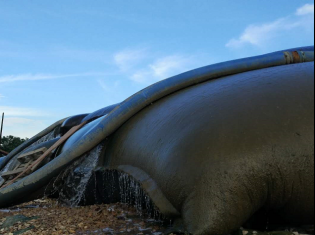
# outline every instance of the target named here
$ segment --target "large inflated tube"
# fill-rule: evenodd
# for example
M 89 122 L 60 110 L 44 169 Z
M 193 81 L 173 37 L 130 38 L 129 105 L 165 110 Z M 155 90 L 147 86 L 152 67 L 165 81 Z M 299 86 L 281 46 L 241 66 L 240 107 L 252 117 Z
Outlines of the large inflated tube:
M 85 117 L 89 115 L 87 114 L 79 114 L 81 115 L 76 115 L 68 118 L 63 122 L 60 128 L 60 132 L 62 135 L 69 131 L 71 128 L 75 126 L 80 124 Z
M 4 161 L 5 157 L 0 157 L 0 164 Z
M 35 136 L 30 139 L 19 146 L 11 152 L 5 157 L 0 162 L 0 172 L 2 169 L 14 156 L 22 151 L 46 135 L 52 131 L 57 127 L 61 125 L 67 118 L 66 118 L 59 121 L 58 121 L 47 128 L 39 133 Z
M 109 113 L 116 108 L 119 104 L 120 103 L 112 105 L 111 105 L 96 111 L 86 116 L 81 122 L 81 123 L 84 122 L 91 122 L 91 121 L 103 116 L 107 115 Z
M 137 113 L 154 102 L 175 92 L 200 83 L 230 75 L 277 66 L 314 61 L 314 47 L 306 47 L 277 52 L 261 56 L 237 60 L 204 67 L 175 76 L 157 83 L 137 93 L 126 100 L 119 105 L 106 116 L 102 118 L 98 124 L 90 128 L 78 139 L 74 142 L 70 148 L 63 152 L 55 159 L 51 162 L 31 175 L 7 187 L 0 190 L 0 207 L 6 206 L 11 203 L 19 199 L 25 192 L 37 190 L 47 184 L 52 177 L 56 176 L 59 172 L 76 159 L 81 156 L 86 152 L 90 150 L 111 134 Z

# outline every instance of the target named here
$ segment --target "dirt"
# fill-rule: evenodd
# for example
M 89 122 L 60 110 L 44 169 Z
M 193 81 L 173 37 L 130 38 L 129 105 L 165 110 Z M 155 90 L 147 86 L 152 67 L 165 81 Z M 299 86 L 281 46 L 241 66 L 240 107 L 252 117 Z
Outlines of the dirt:
M 146 216 L 142 216 L 137 212 L 135 208 L 121 204 L 97 205 L 82 207 L 77 207 L 73 208 L 62 206 L 55 200 L 47 199 L 42 199 L 23 204 L 16 207 L 0 210 L 0 234 L 9 235 L 27 234 L 52 235 L 85 234 L 129 234 L 140 235 L 144 234 L 159 235 L 167 234 L 176 235 L 168 232 L 171 222 L 164 224 L 159 220 L 150 219 Z M 235 233 L 235 235 L 296 235 L 307 234 L 307 232 L 302 232 L 297 230 L 274 232 L 264 233 L 242 229 Z M 313 228 L 308 229 L 308 234 L 314 234 Z
M 44 200 L 37 200 L 29 203 L 23 204 L 18 207 L 7 210 L 0 210 L 0 234 L 18 234 L 19 230 L 25 234 L 55 235 L 68 234 L 151 234 L 158 235 L 163 233 L 167 227 L 163 226 L 160 222 L 142 216 L 133 208 L 122 204 L 98 205 L 72 208 L 61 206 L 55 200 L 46 199 Z M 13 223 L 7 227 L 3 226 L 7 220 L 13 218 Z M 16 216 L 21 221 L 14 221 Z

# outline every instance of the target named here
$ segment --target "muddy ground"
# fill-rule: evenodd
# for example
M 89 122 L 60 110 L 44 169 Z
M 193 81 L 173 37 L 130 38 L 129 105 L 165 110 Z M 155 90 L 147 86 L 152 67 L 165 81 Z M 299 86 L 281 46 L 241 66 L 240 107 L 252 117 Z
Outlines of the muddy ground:
M 140 214 L 132 207 L 120 204 L 102 205 L 96 205 L 92 206 L 71 208 L 59 205 L 56 200 L 44 199 L 20 205 L 17 207 L 0 210 L 0 234 L 8 235 L 27 234 L 51 235 L 86 234 L 148 234 L 155 235 L 172 234 L 169 229 L 171 222 L 164 221 L 164 225 L 161 221 L 154 220 Z M 246 230 L 242 229 L 235 233 L 238 235 L 248 235 L 255 234 L 259 235 L 276 234 L 283 235 L 314 234 L 313 228 L 302 229 L 304 230 L 280 231 L 265 233 Z

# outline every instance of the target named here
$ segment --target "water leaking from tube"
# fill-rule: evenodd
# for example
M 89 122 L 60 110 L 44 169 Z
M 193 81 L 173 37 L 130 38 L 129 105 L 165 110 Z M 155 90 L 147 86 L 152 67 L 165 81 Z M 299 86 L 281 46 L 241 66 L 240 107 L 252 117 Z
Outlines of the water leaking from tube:
M 93 174 L 93 172 L 96 167 L 98 163 L 99 157 L 103 147 L 102 145 L 98 145 L 98 146 L 85 155 L 75 162 L 69 167 L 66 170 L 66 176 L 63 180 L 63 187 L 59 193 L 59 200 L 68 205 L 73 206 L 78 206 L 83 199 L 84 199 L 86 188 Z
M 48 142 L 48 141 L 52 140 L 57 137 L 55 133 L 57 132 L 54 130 L 52 131 L 35 142 L 29 147 L 31 147 L 36 146 L 42 143 Z
M 145 191 L 140 183 L 133 177 L 126 173 L 120 171 L 114 170 L 108 170 L 104 173 L 103 182 L 103 188 L 106 188 L 106 192 L 109 197 L 119 197 L 117 198 L 110 198 L 108 202 L 117 202 L 117 201 L 130 206 L 134 206 L 140 216 L 149 216 L 149 218 L 160 221 L 164 219 L 158 210 L 149 196 Z

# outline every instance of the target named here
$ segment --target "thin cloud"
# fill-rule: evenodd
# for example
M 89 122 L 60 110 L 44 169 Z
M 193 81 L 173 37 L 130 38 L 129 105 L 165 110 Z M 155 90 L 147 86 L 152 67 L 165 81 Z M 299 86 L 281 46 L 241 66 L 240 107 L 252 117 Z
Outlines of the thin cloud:
M 6 126 L 11 126 L 9 127 L 17 125 L 26 124 L 26 125 L 29 124 L 36 122 L 36 123 L 40 122 L 38 123 L 44 123 L 41 121 L 25 118 L 11 117 L 10 118 L 6 118 L 5 120 Z
M 170 55 L 172 56 L 168 56 L 158 59 L 153 63 L 148 65 L 147 68 L 136 71 L 131 77 L 131 80 L 138 83 L 151 83 L 149 82 L 165 79 L 172 76 L 188 70 L 192 68 L 193 66 L 193 61 L 191 58 L 183 56 L 177 55 Z
M 314 10 L 315 9 L 311 10 L 311 5 L 314 9 L 314 5 L 307 4 L 300 8 L 299 8 L 294 16 L 289 16 L 282 18 L 276 20 L 272 22 L 259 25 L 251 25 L 247 27 L 239 38 L 235 39 L 231 39 L 226 45 L 226 47 L 231 48 L 240 48 L 246 45 L 251 45 L 259 47 L 265 44 L 278 37 L 280 37 L 284 34 L 296 30 L 304 31 L 303 30 L 309 31 L 310 28 L 314 28 Z
M 302 8 L 297 9 L 296 14 L 296 15 L 300 16 L 312 14 L 314 15 L 314 4 L 307 4 L 301 7 Z
M 4 112 L 6 116 L 17 117 L 40 117 L 47 116 L 48 114 L 39 110 L 30 108 L 26 108 L 7 106 L 0 106 L 0 113 L 2 113 Z
M 207 60 L 209 60 L 208 56 L 206 57 L 201 54 L 198 55 L 198 59 L 196 59 L 196 55 L 173 54 L 165 56 L 160 56 L 160 53 L 152 51 L 149 53 L 147 49 L 142 49 L 140 50 L 124 50 L 117 53 L 113 56 L 116 64 L 119 70 L 132 81 L 137 84 L 148 85 L 154 82 L 156 82 L 187 71 L 197 67 L 204 66 L 204 64 L 199 61 L 204 61 L 199 57 L 202 57 Z M 108 86 L 99 82 L 100 85 L 105 91 L 108 90 Z
M 122 84 L 123 85 L 120 80 L 110 81 L 106 79 L 98 79 L 96 81 L 101 89 L 105 92 L 102 92 L 102 93 L 106 99 L 106 102 L 108 105 L 120 102 L 124 99 L 126 98 L 126 91 L 124 92 L 122 88 Z
M 148 83 L 148 81 L 152 80 L 152 77 L 154 80 L 154 77 L 152 73 L 152 71 L 148 70 L 139 70 L 130 77 L 131 80 L 137 83 Z
M 111 90 L 107 84 L 105 83 L 106 82 L 100 79 L 97 80 L 97 81 L 100 87 L 106 92 L 110 92 Z
M 188 66 L 190 62 L 190 59 L 183 56 L 175 55 L 171 56 L 170 56 L 159 59 L 153 64 L 152 63 L 149 67 L 153 72 L 154 76 L 159 78 L 161 79 L 174 75 L 179 72 L 185 70 Z
M 124 50 L 119 52 L 114 55 L 114 59 L 115 63 L 120 69 L 122 71 L 126 71 L 131 69 L 141 62 L 141 61 L 147 57 L 146 49 L 134 50 L 129 50 Z
M 62 75 L 42 74 L 26 74 L 14 75 L 10 75 L 0 76 L 0 83 L 4 83 L 20 81 L 30 81 L 49 80 L 56 79 L 69 78 L 84 77 L 97 76 L 101 76 L 106 74 L 100 73 L 83 73 L 81 74 L 66 74 Z
M 4 97 L 1 93 L 0 96 L 0 100 L 4 98 L 5 98 L 5 95 Z
M 9 135 L 17 136 L 23 138 L 27 137 L 30 138 L 34 136 L 46 127 L 46 124 L 41 120 L 32 119 L 28 118 L 16 117 L 6 117 L 5 120 L 3 134 L 4 136 Z
M 109 93 L 110 92 L 115 92 L 115 91 L 120 85 L 120 81 L 115 81 L 109 85 L 105 82 L 106 81 L 102 79 L 98 79 L 97 82 L 99 85 L 104 91 Z

